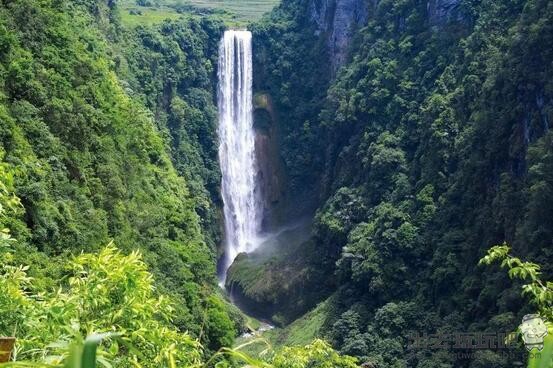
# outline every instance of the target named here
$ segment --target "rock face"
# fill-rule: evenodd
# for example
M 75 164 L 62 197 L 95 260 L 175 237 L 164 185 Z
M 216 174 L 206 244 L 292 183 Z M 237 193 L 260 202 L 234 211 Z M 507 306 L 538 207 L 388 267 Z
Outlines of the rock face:
M 428 0 L 427 3 L 427 7 L 429 20 L 431 25 L 443 25 L 450 22 L 455 21 L 464 21 L 464 16 L 460 10 L 460 6 L 461 0 Z
M 286 177 L 284 168 L 279 151 L 280 147 L 280 136 L 276 116 L 271 98 L 268 94 L 261 93 L 254 96 L 254 112 L 255 146 L 256 160 L 258 164 L 257 181 L 259 184 L 260 194 L 263 199 L 263 218 L 262 227 L 263 231 L 270 231 L 273 226 L 278 222 L 275 216 L 276 208 L 282 205 L 285 195 L 286 181 Z
M 308 8 L 310 20 L 316 25 L 317 33 L 325 37 L 333 72 L 336 72 L 338 68 L 344 64 L 347 58 L 348 47 L 355 31 L 355 29 L 366 24 L 368 17 L 368 5 L 366 0 L 310 0 Z
M 370 10 L 377 7 L 380 0 L 309 0 L 308 7 L 309 19 L 313 22 L 316 27 L 316 33 L 325 38 L 327 48 L 334 73 L 347 61 L 349 45 L 356 29 L 365 25 L 368 21 Z M 462 0 L 427 0 L 427 12 L 430 25 L 438 26 L 457 21 L 463 22 L 466 20 L 460 6 Z
M 315 254 L 314 243 L 308 241 L 311 233 L 311 223 L 303 221 L 295 227 L 282 230 L 267 237 L 265 241 L 254 251 L 248 254 L 242 253 L 236 258 L 228 271 L 225 285 L 233 302 L 249 314 L 262 320 L 270 321 L 274 324 L 281 326 L 288 324 L 314 307 L 316 303 L 327 296 L 327 292 L 318 282 L 317 272 L 309 266 L 310 255 Z

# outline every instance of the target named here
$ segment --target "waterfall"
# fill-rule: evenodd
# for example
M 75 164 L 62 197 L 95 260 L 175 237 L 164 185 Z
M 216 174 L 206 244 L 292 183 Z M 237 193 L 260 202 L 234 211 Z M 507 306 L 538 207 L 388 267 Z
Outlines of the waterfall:
M 220 277 L 224 280 L 228 268 L 239 253 L 252 251 L 258 243 L 257 238 L 260 229 L 261 207 L 256 188 L 256 177 L 257 167 L 255 155 L 255 137 L 253 127 L 252 88 L 252 34 L 248 31 L 229 30 L 225 32 L 220 44 L 218 66 L 218 102 L 219 124 L 218 130 L 219 142 L 219 158 L 222 176 L 221 188 L 224 206 L 225 236 L 225 253 L 220 266 Z

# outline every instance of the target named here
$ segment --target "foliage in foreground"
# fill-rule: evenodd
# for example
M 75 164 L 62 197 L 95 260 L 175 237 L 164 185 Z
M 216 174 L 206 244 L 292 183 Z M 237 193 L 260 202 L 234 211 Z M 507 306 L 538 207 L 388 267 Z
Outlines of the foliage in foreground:
M 530 352 L 528 360 L 528 368 L 553 368 L 553 282 L 549 281 L 542 281 L 540 277 L 541 273 L 541 266 L 535 263 L 522 260 L 510 254 L 511 249 L 505 242 L 501 245 L 497 245 L 488 250 L 487 255 L 480 260 L 479 264 L 484 265 L 489 265 L 495 262 L 500 262 L 500 268 L 508 268 L 508 274 L 511 279 L 517 279 L 528 282 L 522 286 L 522 293 L 528 296 L 531 304 L 537 307 L 539 315 L 545 319 L 548 330 L 548 334 L 544 340 L 544 345 L 542 350 L 533 349 Z
M 36 294 L 25 291 L 32 288 L 31 279 L 26 276 L 26 268 L 5 264 L 1 265 L 0 289 L 6 291 L 0 299 L 0 334 L 14 334 L 19 336 L 14 358 L 22 363 L 7 365 L 40 366 L 65 366 L 69 368 L 94 367 L 91 362 L 97 359 L 105 367 L 115 366 L 154 367 L 194 367 L 207 366 L 218 361 L 217 366 L 228 366 L 244 363 L 251 367 L 273 368 L 297 368 L 310 367 L 333 368 L 356 368 L 355 358 L 339 356 L 326 342 L 318 340 L 305 347 L 286 348 L 264 360 L 251 357 L 237 350 L 223 348 L 206 363 L 202 362 L 202 348 L 198 341 L 172 327 L 169 322 L 173 311 L 167 298 L 156 294 L 153 287 L 153 280 L 138 251 L 125 256 L 111 243 L 98 254 L 82 254 L 67 264 L 67 275 L 56 292 Z M 77 343 L 85 333 L 91 335 L 85 342 L 83 348 Z M 103 344 L 99 346 L 96 358 L 96 345 L 100 343 L 101 338 L 105 338 Z M 3 257 L 7 251 L 5 245 L 2 252 Z
M 95 254 L 83 253 L 68 259 L 64 265 L 61 278 L 55 288 L 37 291 L 32 278 L 28 276 L 29 267 L 19 265 L 13 256 L 14 247 L 17 243 L 6 226 L 10 218 L 22 210 L 19 198 L 12 193 L 12 174 L 7 165 L 0 165 L 0 289 L 0 336 L 17 336 L 17 344 L 12 356 L 15 361 L 5 366 L 64 366 L 68 368 L 93 368 L 97 359 L 103 367 L 199 367 L 214 364 L 218 366 L 231 366 L 229 360 L 265 368 L 339 367 L 352 368 L 356 366 L 353 358 L 339 356 L 326 342 L 318 341 L 303 348 L 289 348 L 272 355 L 265 361 L 250 357 L 236 350 L 223 348 L 206 363 L 203 358 L 203 348 L 198 340 L 179 330 L 170 322 L 175 311 L 169 298 L 157 292 L 154 286 L 154 279 L 138 250 L 125 255 L 111 243 Z M 212 316 L 206 320 L 205 329 L 213 329 L 212 334 L 224 333 L 225 329 L 208 321 L 218 321 L 224 325 L 225 315 L 217 316 L 217 308 L 207 308 L 206 313 Z M 82 344 L 82 336 L 89 336 Z
M 98 331 L 106 338 L 98 348 L 98 361 L 104 366 L 133 367 L 201 367 L 218 361 L 217 366 L 230 366 L 229 358 L 237 364 L 245 363 L 249 366 L 268 368 L 336 367 L 349 368 L 356 367 L 354 358 L 340 356 L 326 343 L 319 340 L 305 347 L 286 348 L 264 360 L 251 357 L 236 350 L 223 348 L 205 364 L 202 359 L 202 347 L 197 340 L 171 326 L 170 321 L 173 310 L 169 299 L 155 293 L 152 276 L 147 269 L 138 251 L 125 256 L 111 243 L 98 254 L 82 254 L 66 264 L 66 276 L 57 290 L 50 293 L 35 294 L 25 290 L 32 290 L 32 281 L 26 274 L 26 268 L 5 264 L 1 265 L 0 289 L 6 291 L 0 298 L 0 334 L 17 335 L 18 339 L 14 358 L 18 361 L 32 361 L 51 366 L 81 367 L 93 367 L 70 354 L 75 351 L 80 352 L 78 342 L 84 334 L 92 335 L 91 340 L 98 340 Z M 82 354 L 87 352 L 87 342 Z M 4 248 L 2 256 L 8 251 Z M 37 364 L 26 363 L 32 367 Z
M 129 366 L 137 363 L 145 367 L 162 365 L 173 360 L 181 365 L 192 366 L 200 364 L 201 352 L 199 343 L 185 333 L 180 332 L 170 325 L 171 315 L 173 311 L 170 301 L 164 296 L 156 295 L 153 286 L 153 279 L 138 251 L 125 256 L 111 243 L 97 254 L 81 254 L 66 263 L 65 275 L 56 289 L 50 292 L 34 293 L 32 279 L 26 275 L 27 268 L 10 264 L 1 264 L 0 289 L 5 291 L 0 298 L 0 334 L 17 336 L 17 347 L 14 355 L 17 360 L 45 361 L 50 364 L 60 364 L 66 357 L 71 342 L 83 336 L 95 333 L 116 332 L 122 336 L 117 340 L 109 340 L 99 352 L 100 359 L 113 361 L 118 366 Z
M 489 265 L 495 262 L 500 262 L 501 268 L 507 268 L 510 279 L 519 279 L 528 282 L 522 286 L 523 294 L 529 296 L 531 303 L 536 306 L 540 315 L 548 321 L 553 322 L 553 282 L 549 281 L 542 281 L 539 275 L 542 275 L 541 266 L 535 263 L 522 260 L 510 254 L 511 248 L 506 243 L 499 245 L 493 247 L 488 251 L 487 255 L 480 260 L 479 264 Z
M 247 354 L 241 351 L 242 348 L 256 341 L 251 341 L 233 349 L 227 348 L 223 348 L 208 361 L 207 365 L 209 365 L 210 361 L 216 359 L 219 355 L 229 358 L 235 366 L 255 368 L 357 368 L 357 359 L 352 357 L 339 355 L 327 342 L 317 339 L 307 346 L 285 347 L 275 352 L 270 346 L 256 357 Z M 228 362 L 222 362 L 215 366 L 228 366 Z
M 21 200 L 13 193 L 13 171 L 5 164 L 0 164 L 0 223 L 2 230 L 0 240 L 0 336 L 16 336 L 18 341 L 11 357 L 16 361 L 41 362 L 37 364 L 57 366 L 68 361 L 69 353 L 79 346 L 82 336 L 101 334 L 106 340 L 98 352 L 98 361 L 104 365 L 152 367 L 177 363 L 182 366 L 197 366 L 201 364 L 202 352 L 200 343 L 186 333 L 181 332 L 170 322 L 174 311 L 171 301 L 167 297 L 156 292 L 153 277 L 138 250 L 125 255 L 111 243 L 97 253 L 84 253 L 68 258 L 62 266 L 61 277 L 53 288 L 40 288 L 28 274 L 29 266 L 21 266 L 14 256 L 18 242 L 11 235 L 8 227 L 11 217 L 16 216 L 22 212 Z M 119 338 L 111 339 L 116 333 Z

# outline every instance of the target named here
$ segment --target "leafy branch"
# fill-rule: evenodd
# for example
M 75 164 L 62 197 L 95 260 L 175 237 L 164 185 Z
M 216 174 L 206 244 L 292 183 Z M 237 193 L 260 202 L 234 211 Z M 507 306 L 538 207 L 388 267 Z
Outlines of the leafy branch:
M 508 268 L 508 274 L 511 279 L 517 279 L 528 282 L 522 286 L 522 293 L 529 296 L 531 303 L 538 307 L 539 314 L 548 320 L 553 322 L 553 282 L 549 281 L 544 281 L 540 278 L 541 274 L 541 266 L 535 263 L 522 260 L 510 254 L 511 249 L 505 242 L 501 245 L 497 245 L 488 250 L 487 255 L 479 261 L 479 265 L 489 265 L 496 262 L 500 262 L 500 268 Z

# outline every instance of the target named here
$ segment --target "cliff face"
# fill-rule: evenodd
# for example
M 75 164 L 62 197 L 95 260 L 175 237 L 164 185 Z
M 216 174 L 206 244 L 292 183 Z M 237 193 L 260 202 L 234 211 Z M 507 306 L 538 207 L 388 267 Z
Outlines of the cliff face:
M 454 21 L 462 21 L 466 18 L 460 10 L 461 0 L 428 0 L 427 3 L 427 8 L 429 20 L 430 24 L 435 25 L 442 25 Z
M 258 165 L 257 180 L 260 185 L 260 195 L 263 200 L 263 219 L 262 226 L 264 231 L 269 231 L 277 224 L 282 222 L 278 215 L 278 209 L 283 206 L 283 202 L 286 196 L 285 190 L 286 186 L 286 176 L 279 152 L 280 144 L 280 135 L 278 121 L 270 95 L 260 93 L 255 95 L 254 102 L 255 151 Z
M 369 18 L 370 9 L 375 9 L 381 0 L 309 0 L 308 7 L 309 19 L 315 24 L 317 35 L 324 37 L 332 68 L 334 74 L 347 60 L 349 46 L 356 29 L 365 25 Z M 426 6 L 429 25 L 442 26 L 451 22 L 464 22 L 466 18 L 461 9 L 461 0 L 427 0 Z
M 276 45 L 260 29 L 254 30 L 255 70 L 254 85 L 257 92 L 255 103 L 256 152 L 259 165 L 258 176 L 261 195 L 264 200 L 264 215 L 263 228 L 267 230 L 280 225 L 294 213 L 305 214 L 316 207 L 320 194 L 318 185 L 313 185 L 314 190 L 300 195 L 295 191 L 294 184 L 303 180 L 302 185 L 319 182 L 320 178 L 315 176 L 306 180 L 298 168 L 312 158 L 300 155 L 292 156 L 297 149 L 281 146 L 288 135 L 289 140 L 295 134 L 299 134 L 305 122 L 318 114 L 316 107 L 310 114 L 306 114 L 306 107 L 322 106 L 319 101 L 324 100 L 325 93 L 314 96 L 313 91 L 318 87 L 324 91 L 336 76 L 339 69 L 349 61 L 351 54 L 356 52 L 351 46 L 356 35 L 366 31 L 361 29 L 384 18 L 393 17 L 396 33 L 408 32 L 405 26 L 408 6 L 390 13 L 392 4 L 379 0 L 290 0 L 303 12 L 301 18 L 304 33 L 307 29 L 315 31 L 303 39 L 310 46 L 294 45 L 319 64 L 327 63 L 318 69 L 311 65 L 303 69 L 306 73 L 289 67 L 301 61 L 297 59 L 274 65 L 279 67 L 271 70 L 271 60 L 282 60 L 282 50 L 273 49 Z M 453 23 L 464 23 L 468 18 L 463 9 L 463 0 L 425 0 L 423 1 L 407 1 L 416 9 L 425 28 L 444 28 Z M 286 103 L 279 99 L 278 91 L 292 90 Z M 274 86 L 265 84 L 275 72 L 278 77 Z M 298 101 L 298 109 L 291 109 L 290 100 Z M 318 76 L 311 80 L 307 74 Z M 306 101 L 302 96 L 312 96 Z M 306 171 L 313 169 L 307 165 Z
M 368 17 L 368 8 L 366 0 L 310 0 L 308 7 L 309 17 L 316 26 L 316 32 L 326 38 L 326 43 L 332 66 L 332 71 L 335 73 L 339 67 L 343 65 L 347 58 L 347 50 L 355 29 L 366 24 Z

